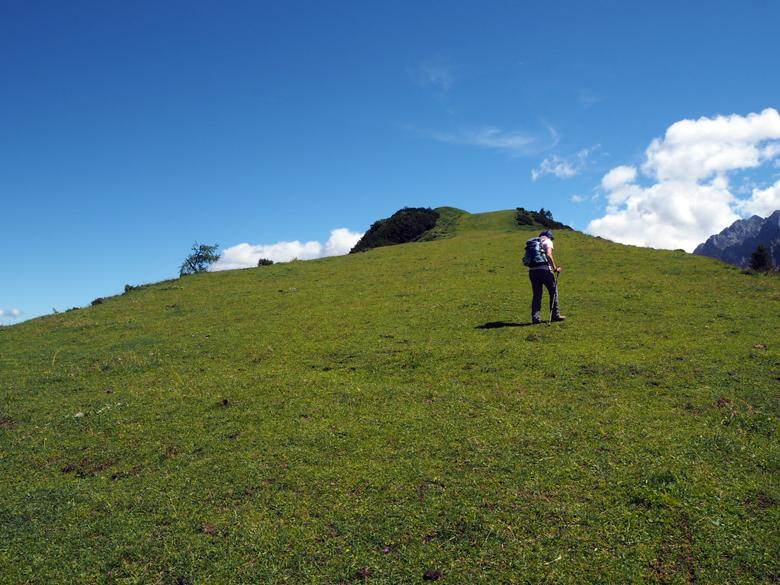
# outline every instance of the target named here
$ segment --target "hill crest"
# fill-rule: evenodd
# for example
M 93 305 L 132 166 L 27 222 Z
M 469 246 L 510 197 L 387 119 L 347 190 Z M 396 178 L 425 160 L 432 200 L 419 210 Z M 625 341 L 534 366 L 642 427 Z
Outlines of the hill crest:
M 513 211 L 463 215 L 451 238 L 374 249 L 364 254 L 197 275 L 138 288 L 92 307 L 29 321 L 0 331 L 0 525 L 4 530 L 3 577 L 10 582 L 61 582 L 76 573 L 89 582 L 345 582 L 370 578 L 372 583 L 419 582 L 427 571 L 439 571 L 446 582 L 652 582 L 660 579 L 684 582 L 694 570 L 700 582 L 772 581 L 778 569 L 774 543 L 780 508 L 773 472 L 777 467 L 777 399 L 780 281 L 770 276 L 750 276 L 710 258 L 621 245 L 565 229 L 556 234 L 556 258 L 561 265 L 560 300 L 569 322 L 529 327 L 530 286 L 521 261 L 522 243 L 537 229 L 517 227 Z

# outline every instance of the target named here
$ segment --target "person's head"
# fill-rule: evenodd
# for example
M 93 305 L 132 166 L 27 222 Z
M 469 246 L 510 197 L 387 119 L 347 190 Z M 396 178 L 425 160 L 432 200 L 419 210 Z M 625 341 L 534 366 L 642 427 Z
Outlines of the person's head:
M 546 231 L 542 231 L 539 235 L 539 237 L 546 237 L 552 240 L 554 237 L 552 231 L 548 230 L 544 230 Z

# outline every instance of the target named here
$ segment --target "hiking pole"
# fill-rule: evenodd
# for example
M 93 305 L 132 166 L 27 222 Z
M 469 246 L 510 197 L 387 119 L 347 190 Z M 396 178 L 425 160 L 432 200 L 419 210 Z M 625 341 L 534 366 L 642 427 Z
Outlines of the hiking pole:
M 558 298 L 558 281 L 560 272 L 556 271 L 555 274 L 555 293 L 553 299 L 551 300 L 550 313 L 550 324 L 552 323 L 553 313 L 553 307 L 557 306 Z

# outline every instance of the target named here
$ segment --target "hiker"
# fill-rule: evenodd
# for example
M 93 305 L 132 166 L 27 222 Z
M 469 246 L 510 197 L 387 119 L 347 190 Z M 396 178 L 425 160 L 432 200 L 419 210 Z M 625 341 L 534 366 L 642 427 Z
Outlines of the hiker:
M 547 288 L 550 298 L 551 321 L 563 321 L 567 318 L 561 315 L 558 307 L 557 286 L 555 275 L 561 272 L 561 267 L 556 264 L 553 253 L 553 234 L 549 229 L 540 233 L 538 237 L 529 239 L 526 243 L 526 252 L 522 262 L 529 267 L 529 276 L 533 294 L 531 308 L 533 325 L 541 323 L 541 306 L 543 294 L 543 286 Z

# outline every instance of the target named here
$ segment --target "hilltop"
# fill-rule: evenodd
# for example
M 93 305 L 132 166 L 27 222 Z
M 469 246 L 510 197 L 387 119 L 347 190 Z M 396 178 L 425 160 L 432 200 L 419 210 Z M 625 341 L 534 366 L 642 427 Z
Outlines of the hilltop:
M 422 241 L 430 241 L 452 235 L 459 218 L 465 211 L 450 207 L 441 207 L 436 209 L 424 208 L 414 208 L 404 207 L 390 217 L 374 222 L 349 253 L 362 252 L 379 247 Z
M 359 254 L 192 276 L 136 288 L 94 306 L 25 322 L 0 331 L 0 583 L 416 583 L 439 576 L 438 583 L 766 583 L 780 580 L 777 416 L 780 376 L 780 279 L 750 275 L 710 258 L 615 244 L 571 230 L 556 231 L 556 258 L 563 267 L 559 297 L 568 322 L 529 327 L 530 286 L 521 262 L 522 246 L 534 229 L 517 226 L 514 211 L 457 215 L 445 238 L 378 248 Z

